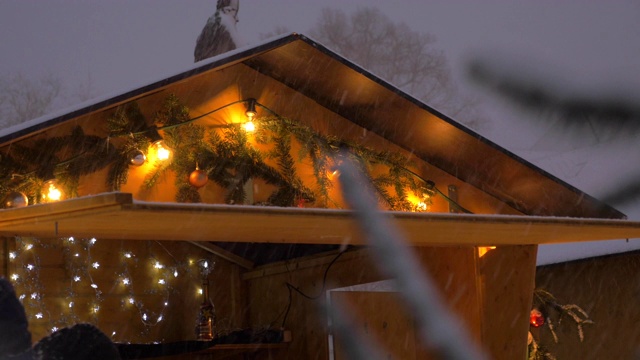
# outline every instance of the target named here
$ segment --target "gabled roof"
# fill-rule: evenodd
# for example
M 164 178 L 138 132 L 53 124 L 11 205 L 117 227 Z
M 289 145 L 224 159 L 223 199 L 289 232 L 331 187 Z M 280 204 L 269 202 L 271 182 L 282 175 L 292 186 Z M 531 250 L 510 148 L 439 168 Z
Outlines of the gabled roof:
M 303 35 L 291 34 L 249 48 L 239 49 L 196 64 L 183 72 L 111 97 L 104 98 L 60 114 L 35 120 L 0 132 L 0 147 L 84 115 L 104 110 L 158 91 L 167 86 L 206 72 L 217 71 L 242 63 L 252 69 L 287 86 L 333 112 L 394 143 L 434 166 L 482 190 L 524 214 L 600 218 L 625 218 L 624 214 L 586 194 L 497 145 L 362 68 Z

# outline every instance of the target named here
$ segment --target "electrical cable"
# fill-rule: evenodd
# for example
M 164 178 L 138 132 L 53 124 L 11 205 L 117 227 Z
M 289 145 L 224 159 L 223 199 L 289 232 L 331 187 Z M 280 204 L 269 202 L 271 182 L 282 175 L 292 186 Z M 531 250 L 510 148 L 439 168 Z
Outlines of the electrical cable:
M 320 291 L 317 295 L 313 296 L 307 295 L 302 290 L 287 281 L 285 284 L 288 290 L 288 303 L 284 311 L 283 310 L 284 315 L 281 327 L 284 328 L 289 313 L 291 308 L 292 302 L 292 297 L 293 291 L 297 292 L 305 298 L 311 300 L 316 300 L 321 297 L 324 293 L 326 289 L 326 282 L 329 271 L 334 263 L 347 251 L 345 249 L 337 254 L 328 265 L 324 273 L 322 283 L 322 287 Z M 272 324 L 276 322 L 281 315 L 277 315 L 279 316 L 272 322 Z

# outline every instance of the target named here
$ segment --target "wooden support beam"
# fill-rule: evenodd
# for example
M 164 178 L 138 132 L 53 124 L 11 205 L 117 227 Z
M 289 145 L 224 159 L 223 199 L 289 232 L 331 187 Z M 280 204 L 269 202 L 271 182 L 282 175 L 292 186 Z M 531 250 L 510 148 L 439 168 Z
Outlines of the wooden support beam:
M 250 270 L 254 268 L 254 263 L 248 260 L 230 252 L 220 247 L 210 243 L 206 242 L 198 242 L 190 241 L 191 244 L 202 249 L 231 262 L 244 268 L 245 269 Z

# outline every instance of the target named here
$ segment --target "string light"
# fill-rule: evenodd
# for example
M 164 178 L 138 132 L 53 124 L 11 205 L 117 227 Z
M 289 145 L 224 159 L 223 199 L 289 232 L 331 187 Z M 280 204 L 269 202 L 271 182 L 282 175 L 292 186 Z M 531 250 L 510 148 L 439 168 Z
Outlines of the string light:
M 24 250 L 7 253 L 9 257 L 23 273 L 16 272 L 10 276 L 14 283 L 17 292 L 22 289 L 19 299 L 23 302 L 26 311 L 33 314 L 34 319 L 48 319 L 51 332 L 57 331 L 60 324 L 70 325 L 74 323 L 90 321 L 98 324 L 98 314 L 101 308 L 102 296 L 98 283 L 93 281 L 90 270 L 100 270 L 101 266 L 97 259 L 92 260 L 91 251 L 97 249 L 98 242 L 96 238 L 78 239 L 70 237 L 57 239 L 52 243 L 48 242 L 44 243 L 37 239 L 31 237 L 29 242 L 18 239 L 17 248 Z M 125 309 L 133 306 L 137 311 L 146 329 L 164 321 L 164 315 L 168 308 L 170 294 L 177 294 L 167 277 L 177 278 L 193 271 L 187 266 L 195 262 L 186 260 L 181 263 L 177 260 L 175 265 L 165 265 L 151 254 L 151 264 L 155 271 L 160 271 L 161 277 L 155 279 L 160 287 L 145 290 L 135 289 L 149 295 L 161 295 L 159 311 L 155 311 L 142 301 L 134 296 L 134 281 L 129 272 L 129 266 L 139 267 L 138 261 L 132 261 L 120 262 L 124 268 L 114 279 L 114 284 L 120 283 L 126 285 L 121 306 Z M 38 249 L 53 248 L 61 248 L 65 255 L 65 268 L 72 275 L 69 279 L 72 285 L 67 290 L 67 300 L 62 303 L 66 310 L 59 315 L 45 317 L 44 313 L 48 314 L 47 305 L 43 298 L 48 294 L 39 283 L 39 273 L 40 261 L 38 255 Z M 88 278 L 88 287 L 94 290 L 95 297 L 84 319 L 82 313 L 76 313 L 75 299 L 80 288 L 78 284 L 85 278 Z M 204 268 L 210 271 L 215 263 L 206 260 L 199 260 L 200 273 Z M 127 259 L 133 259 L 137 256 L 132 251 L 122 251 L 122 256 Z M 28 255 L 30 261 L 26 262 L 27 250 L 36 250 Z M 117 289 L 112 287 L 111 295 L 116 295 Z M 148 336 L 148 330 L 143 330 L 141 336 Z M 81 246 L 84 251 L 73 251 Z M 90 314 L 93 316 L 93 321 L 86 318 Z
M 245 113 L 247 120 L 243 125 L 244 130 L 248 132 L 252 132 L 255 131 L 255 125 L 253 122 L 253 118 L 257 115 L 256 106 L 256 100 L 252 98 L 251 98 L 247 100 L 247 109 Z
M 45 182 L 43 188 L 43 192 L 42 190 L 43 197 L 42 201 L 46 203 L 51 202 L 62 200 L 63 194 L 61 190 L 57 186 L 56 180 L 52 179 Z

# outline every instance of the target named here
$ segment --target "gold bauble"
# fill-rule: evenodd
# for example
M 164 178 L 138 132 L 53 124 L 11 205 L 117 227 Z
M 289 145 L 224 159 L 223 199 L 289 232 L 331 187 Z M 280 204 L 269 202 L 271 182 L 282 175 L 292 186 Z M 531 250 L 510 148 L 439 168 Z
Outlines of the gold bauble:
M 189 183 L 196 188 L 200 188 L 206 185 L 208 181 L 208 177 L 207 173 L 203 170 L 197 168 L 190 174 L 189 179 Z

